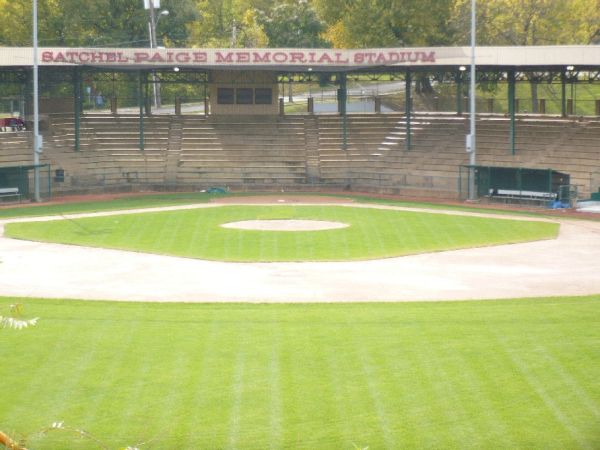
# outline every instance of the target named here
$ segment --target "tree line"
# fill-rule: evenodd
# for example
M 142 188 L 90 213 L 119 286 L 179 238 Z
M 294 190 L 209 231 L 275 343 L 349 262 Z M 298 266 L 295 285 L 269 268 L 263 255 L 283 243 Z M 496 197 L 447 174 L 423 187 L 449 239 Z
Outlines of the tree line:
M 161 16 L 157 26 L 159 45 L 170 47 L 231 47 L 350 48 L 469 45 L 471 0 L 161 0 L 161 10 L 168 10 L 170 14 Z M 478 0 L 478 29 L 477 40 L 479 45 L 527 45 L 600 44 L 600 0 Z M 38 0 L 39 16 L 39 44 L 46 47 L 74 46 L 97 47 L 145 47 L 149 46 L 148 29 L 148 11 L 143 8 L 143 0 Z M 0 0 L 0 46 L 31 46 L 31 24 L 32 0 Z

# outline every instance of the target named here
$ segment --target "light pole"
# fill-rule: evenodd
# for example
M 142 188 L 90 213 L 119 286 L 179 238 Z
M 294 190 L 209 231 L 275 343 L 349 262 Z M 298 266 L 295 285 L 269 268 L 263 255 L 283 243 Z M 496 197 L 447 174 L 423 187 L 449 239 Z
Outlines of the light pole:
M 145 0 L 145 6 L 147 3 L 150 12 L 149 33 L 149 41 L 151 49 L 156 49 L 157 47 L 156 28 L 161 17 L 169 15 L 169 10 L 161 10 L 156 17 L 155 2 L 158 7 L 160 7 L 160 1 L 154 0 Z M 161 106 L 160 89 L 157 79 L 156 74 L 153 70 L 152 74 L 154 106 L 157 108 Z
M 32 20 L 33 36 L 33 108 L 34 112 L 33 123 L 34 128 L 33 133 L 33 150 L 34 172 L 34 202 L 41 202 L 40 193 L 40 170 L 39 166 L 40 160 L 40 154 L 42 151 L 42 143 L 39 134 L 39 118 L 38 77 L 38 15 L 37 0 L 33 0 L 33 16 Z
M 475 166 L 476 164 L 476 63 L 475 59 L 476 41 L 476 0 L 471 0 L 471 56 L 470 79 L 470 133 L 467 139 L 467 150 L 470 156 L 469 161 L 470 168 L 469 175 L 468 199 L 473 202 L 477 197 L 475 180 L 476 172 Z

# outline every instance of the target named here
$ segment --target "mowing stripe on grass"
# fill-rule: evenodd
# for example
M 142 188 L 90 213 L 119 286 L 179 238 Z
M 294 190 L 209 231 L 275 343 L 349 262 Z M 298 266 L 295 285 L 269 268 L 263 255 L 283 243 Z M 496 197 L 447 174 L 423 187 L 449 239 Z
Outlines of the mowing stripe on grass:
M 230 415 L 229 425 L 228 448 L 237 448 L 238 440 L 241 426 L 240 423 L 241 417 L 240 419 L 244 386 L 244 381 L 245 357 L 244 348 L 242 347 L 237 350 L 234 366 L 234 375 L 231 387 L 231 401 L 232 403 Z
M 379 387 L 377 385 L 378 377 L 374 369 L 367 351 L 362 343 L 355 341 L 358 352 L 357 356 L 360 362 L 365 384 L 367 385 L 369 394 L 377 415 L 379 424 L 385 443 L 385 447 L 392 450 L 395 446 L 391 431 L 392 423 L 386 410 Z
M 550 369 L 554 371 L 567 387 L 568 386 L 573 394 L 587 411 L 596 417 L 600 419 L 600 407 L 591 400 L 592 397 L 589 392 L 584 391 L 581 385 L 576 381 L 574 377 L 570 376 L 561 363 L 549 350 L 547 346 L 535 346 L 535 342 L 530 342 L 530 344 L 535 347 L 536 351 L 544 355 L 545 360 L 548 362 Z
M 498 340 L 502 349 L 509 357 L 513 365 L 523 377 L 528 384 L 542 401 L 546 407 L 552 414 L 557 422 L 569 433 L 578 444 L 580 448 L 589 449 L 595 448 L 580 432 L 560 407 L 551 393 L 546 390 L 543 383 L 539 381 L 528 366 L 518 355 L 516 349 L 509 349 L 501 336 L 497 336 Z
M 91 246 L 96 246 L 206 259 L 232 261 L 321 261 L 370 259 L 405 255 L 428 251 L 438 251 L 555 238 L 558 232 L 558 224 L 552 223 L 400 211 L 384 209 L 342 207 L 282 206 L 224 206 L 208 208 L 109 216 L 77 219 L 77 226 L 71 221 L 54 221 L 39 223 L 11 223 L 6 225 L 6 233 L 8 237 Z M 289 232 L 241 230 L 220 227 L 224 223 L 255 219 L 307 219 L 336 221 L 350 224 L 347 228 L 334 230 Z M 91 231 L 82 233 L 82 227 Z
M 283 414 L 284 406 L 282 402 L 282 395 L 280 357 L 280 343 L 281 335 L 279 331 L 279 327 L 277 325 L 272 339 L 272 348 L 269 360 L 269 376 L 268 380 L 269 390 L 269 438 L 268 440 L 270 448 L 275 449 L 281 448 L 283 444 Z
M 87 429 L 112 449 L 145 442 L 155 450 L 178 448 L 388 448 L 595 448 L 597 441 L 600 366 L 597 358 L 600 339 L 600 296 L 590 298 L 412 304 L 242 305 L 134 304 L 27 299 L 27 313 L 41 318 L 40 325 L 23 331 L 0 331 L 2 358 L 0 377 L 5 385 L 0 421 L 10 432 L 30 433 L 55 420 L 65 420 L 67 425 Z M 27 444 L 40 450 L 89 448 L 89 443 L 70 442 L 70 436 L 56 434 L 47 438 L 36 437 Z M 16 299 L 0 299 L 1 306 Z M 77 373 L 77 364 L 86 366 Z

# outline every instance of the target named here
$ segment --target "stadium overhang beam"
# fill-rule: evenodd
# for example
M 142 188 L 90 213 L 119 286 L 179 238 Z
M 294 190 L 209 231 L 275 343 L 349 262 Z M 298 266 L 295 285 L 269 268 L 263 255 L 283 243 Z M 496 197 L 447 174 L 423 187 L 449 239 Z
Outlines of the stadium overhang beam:
M 259 70 L 305 72 L 309 71 L 338 72 L 380 70 L 448 70 L 470 64 L 470 47 L 377 48 L 373 49 L 267 49 L 261 48 L 227 49 L 169 48 L 159 49 L 137 48 L 39 48 L 40 67 L 67 67 L 80 66 L 116 70 L 167 70 L 175 68 L 201 70 Z M 594 70 L 600 66 L 600 46 L 582 46 L 477 47 L 476 52 L 476 65 L 483 70 L 499 70 L 517 67 L 521 70 L 556 70 L 563 67 L 573 66 L 578 70 Z M 0 67 L 31 67 L 33 63 L 32 49 L 25 47 L 0 47 Z

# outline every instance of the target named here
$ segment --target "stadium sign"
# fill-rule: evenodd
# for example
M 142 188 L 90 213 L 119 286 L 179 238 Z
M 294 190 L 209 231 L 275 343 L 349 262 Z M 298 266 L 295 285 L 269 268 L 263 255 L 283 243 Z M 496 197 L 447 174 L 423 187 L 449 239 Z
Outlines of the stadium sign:
M 39 60 L 41 65 L 62 67 L 83 66 L 138 70 L 169 67 L 180 67 L 192 69 L 214 69 L 315 70 L 330 71 L 364 69 L 380 67 L 429 67 L 456 68 L 470 64 L 470 47 L 392 48 L 358 49 L 329 49 L 249 48 L 239 49 L 175 48 L 152 49 L 144 48 L 39 48 Z M 481 47 L 476 49 L 476 61 L 478 66 L 497 67 L 525 67 L 531 69 L 547 70 L 552 67 L 560 71 L 571 65 L 579 70 L 597 70 L 600 59 L 600 45 L 582 46 Z M 26 47 L 0 47 L 0 67 L 27 67 L 33 64 L 32 48 Z
M 41 49 L 41 64 L 105 65 L 163 65 L 168 64 L 193 65 L 204 64 L 214 66 L 243 65 L 261 66 L 276 65 L 313 65 L 317 66 L 390 65 L 430 64 L 436 62 L 436 50 L 426 49 L 420 50 L 406 49 L 342 50 L 321 49 L 317 50 L 295 49 L 162 49 L 156 50 L 138 49 Z

